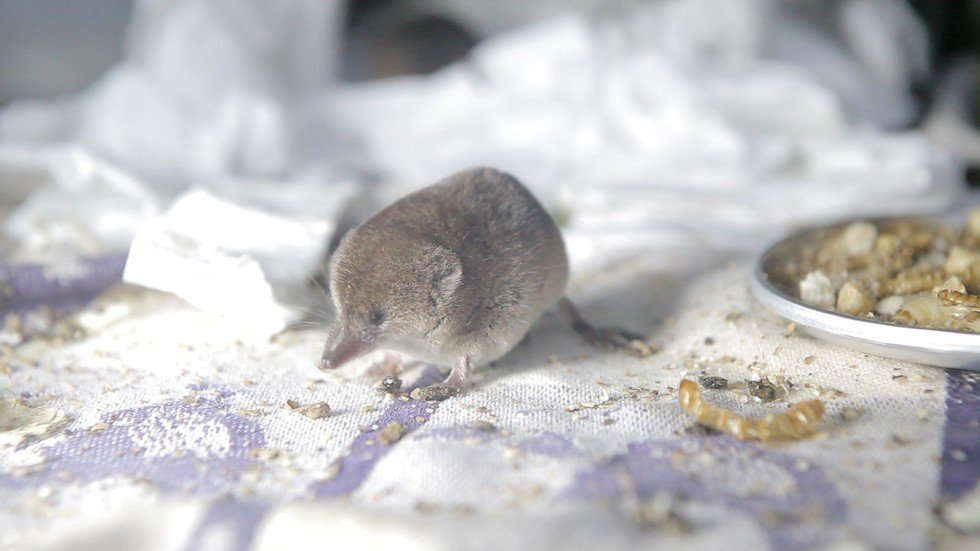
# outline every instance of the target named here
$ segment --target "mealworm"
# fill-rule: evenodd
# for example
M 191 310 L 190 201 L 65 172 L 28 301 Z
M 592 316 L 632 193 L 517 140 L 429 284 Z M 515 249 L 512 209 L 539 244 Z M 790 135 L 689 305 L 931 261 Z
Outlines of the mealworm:
M 980 307 L 980 295 L 965 293 L 949 289 L 942 289 L 937 293 L 937 297 L 947 306 L 964 306 L 975 309 Z
M 758 419 L 747 419 L 730 410 L 712 405 L 703 398 L 698 384 L 691 380 L 685 379 L 680 382 L 679 399 L 682 410 L 694 417 L 698 424 L 732 435 L 741 440 L 756 440 L 765 442 L 771 440 L 792 440 L 804 438 L 813 434 L 824 413 L 824 403 L 819 400 L 811 400 L 793 405 L 786 412 L 774 415 L 770 414 Z
M 894 295 L 904 295 L 931 289 L 941 284 L 947 277 L 941 272 L 930 272 L 926 273 L 916 272 L 905 272 L 883 283 L 882 289 L 887 293 Z

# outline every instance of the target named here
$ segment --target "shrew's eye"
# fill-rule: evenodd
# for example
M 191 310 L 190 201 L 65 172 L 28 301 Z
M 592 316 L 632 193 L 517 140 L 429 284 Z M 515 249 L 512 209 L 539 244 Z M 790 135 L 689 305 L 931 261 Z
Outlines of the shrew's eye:
M 380 308 L 375 308 L 371 314 L 371 323 L 376 326 L 382 325 L 385 321 L 387 316 L 385 311 Z

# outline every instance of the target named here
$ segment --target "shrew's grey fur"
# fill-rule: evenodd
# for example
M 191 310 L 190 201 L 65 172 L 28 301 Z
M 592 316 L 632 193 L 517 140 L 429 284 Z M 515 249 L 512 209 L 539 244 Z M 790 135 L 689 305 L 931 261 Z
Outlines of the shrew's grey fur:
M 507 353 L 526 333 L 542 312 L 562 298 L 568 274 L 567 259 L 562 237 L 554 221 L 528 190 L 512 176 L 489 167 L 463 171 L 397 201 L 345 236 L 330 262 L 330 289 L 338 316 L 324 349 L 322 368 L 334 368 L 376 348 L 407 353 L 421 359 L 455 366 L 446 383 L 459 388 L 471 366 L 488 363 Z

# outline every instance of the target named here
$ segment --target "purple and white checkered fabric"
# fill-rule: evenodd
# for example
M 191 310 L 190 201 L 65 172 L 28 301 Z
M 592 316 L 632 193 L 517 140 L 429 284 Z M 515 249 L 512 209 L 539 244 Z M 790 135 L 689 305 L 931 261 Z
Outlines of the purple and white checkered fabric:
M 598 319 L 646 331 L 662 349 L 646 359 L 597 352 L 582 344 L 557 316 L 548 314 L 508 357 L 478 372 L 465 395 L 439 403 L 385 397 L 355 371 L 326 376 L 314 368 L 320 335 L 295 336 L 278 343 L 241 341 L 216 320 L 166 295 L 133 288 L 116 289 L 82 311 L 94 316 L 117 312 L 84 339 L 60 345 L 28 341 L 11 352 L 2 397 L 19 397 L 28 405 L 61 410 L 70 420 L 59 432 L 0 450 L 0 545 L 10 548 L 274 549 L 288 546 L 377 548 L 395 545 L 423 549 L 630 549 L 659 544 L 667 548 L 786 549 L 861 548 L 918 549 L 929 547 L 942 522 L 936 505 L 976 500 L 980 461 L 980 388 L 977 376 L 866 356 L 795 333 L 784 337 L 785 325 L 749 297 L 747 266 L 738 264 L 684 280 L 638 270 L 581 286 L 583 308 Z M 691 423 L 678 408 L 675 388 L 682 377 L 706 372 L 740 380 L 778 374 L 795 383 L 788 401 L 823 397 L 828 409 L 821 436 L 797 443 L 768 445 L 687 430 Z M 73 270 L 17 265 L 0 265 L 5 313 L 43 305 L 76 309 L 120 277 L 121 256 L 77 261 Z M 786 406 L 739 402 L 737 391 L 708 393 L 710 400 L 756 415 Z M 313 420 L 286 406 L 286 401 L 330 403 L 330 416 Z M 440 377 L 434 366 L 420 366 L 405 378 L 409 389 Z M 406 433 L 392 444 L 379 440 L 379 428 L 400 421 Z

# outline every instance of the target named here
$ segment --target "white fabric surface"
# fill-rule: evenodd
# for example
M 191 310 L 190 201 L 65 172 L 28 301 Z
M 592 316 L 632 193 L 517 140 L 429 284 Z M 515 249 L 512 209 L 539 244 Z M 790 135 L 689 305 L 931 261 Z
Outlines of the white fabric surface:
M 131 307 L 129 313 L 84 342 L 58 349 L 39 347 L 22 351 L 37 367 L 15 371 L 10 390 L 40 396 L 73 419 L 70 431 L 20 449 L 2 451 L 4 468 L 41 462 L 42 474 L 22 476 L 26 490 L 3 489 L 5 507 L 1 529 L 5 544 L 27 549 L 39 541 L 58 542 L 80 528 L 100 542 L 123 529 L 169 549 L 181 548 L 191 536 L 165 521 L 175 515 L 185 529 L 203 519 L 207 501 L 227 496 L 270 505 L 255 534 L 257 548 L 281 546 L 285 540 L 310 545 L 339 530 L 352 542 L 379 543 L 395 536 L 406 544 L 442 548 L 628 548 L 653 542 L 751 549 L 761 542 L 777 548 L 807 548 L 858 542 L 876 548 L 913 549 L 927 545 L 937 484 L 945 396 L 943 371 L 878 359 L 830 346 L 799 333 L 784 338 L 785 323 L 762 310 L 748 295 L 746 266 L 717 269 L 692 283 L 632 269 L 587 290 L 603 298 L 584 307 L 593 317 L 643 330 L 664 349 L 646 360 L 587 348 L 555 315 L 546 316 L 523 345 L 496 366 L 479 371 L 466 395 L 437 405 L 388 400 L 352 370 L 326 377 L 314 368 L 320 337 L 303 338 L 280 345 L 239 341 L 213 318 L 161 295 L 134 289 L 114 300 Z M 708 372 L 736 380 L 781 374 L 797 385 L 787 401 L 824 397 L 828 410 L 821 437 L 785 445 L 738 444 L 726 437 L 684 436 L 691 421 L 680 410 L 674 390 L 681 378 Z M 686 536 L 632 522 L 631 508 L 662 493 L 679 500 L 676 509 L 695 528 Z M 391 447 L 376 443 L 378 423 L 401 407 L 424 421 Z M 285 407 L 285 400 L 328 401 L 333 413 L 313 421 Z M 738 403 L 736 392 L 714 392 L 709 398 L 752 415 L 781 409 L 785 401 L 764 406 Z M 342 505 L 322 500 L 333 495 L 327 474 L 338 460 L 343 467 L 332 482 L 357 479 Z M 357 462 L 371 446 L 380 457 L 362 474 Z M 166 513 L 161 522 L 138 522 L 134 510 Z M 469 426 L 475 420 L 491 421 L 500 431 L 486 434 Z M 628 397 L 627 386 L 658 390 L 659 396 Z M 600 484 L 609 475 L 616 485 L 611 492 Z M 862 412 L 854 420 L 842 416 L 847 408 Z M 100 422 L 108 425 L 95 435 L 85 432 Z M 62 470 L 74 473 L 63 480 L 48 475 Z M 622 491 L 631 476 L 638 490 Z M 253 457 L 255 448 L 278 451 Z M 39 475 L 49 482 L 32 487 Z
M 22 549 L 92 548 L 225 549 L 340 546 L 445 549 L 628 549 L 656 544 L 671 548 L 926 548 L 937 522 L 932 503 L 948 491 L 940 481 L 950 463 L 977 461 L 958 449 L 944 449 L 948 377 L 943 371 L 865 356 L 793 333 L 747 295 L 750 254 L 788 229 L 850 216 L 944 211 L 963 197 L 954 165 L 919 133 L 880 130 L 910 117 L 905 79 L 919 70 L 921 28 L 905 8 L 881 2 L 844 2 L 856 25 L 879 14 L 887 31 L 870 33 L 852 55 L 775 2 L 659 2 L 546 21 L 484 42 L 467 62 L 426 77 L 350 86 L 333 83 L 320 55 L 335 40 L 336 4 L 302 0 L 272 4 L 187 0 L 139 3 L 127 60 L 80 97 L 58 102 L 17 104 L 0 112 L 0 179 L 41 174 L 41 188 L 3 227 L 18 259 L 43 260 L 52 281 L 71 280 L 76 255 L 107 254 L 134 242 L 128 278 L 187 299 L 131 286 L 107 295 L 77 319 L 90 330 L 87 339 L 62 345 L 34 340 L 4 355 L 4 396 L 63 412 L 71 421 L 48 438 L 0 450 L 0 545 Z M 283 305 L 323 309 L 322 298 L 292 295 L 356 191 L 381 203 L 473 163 L 513 171 L 560 218 L 574 265 L 569 292 L 591 321 L 639 331 L 663 349 L 647 359 L 595 352 L 550 313 L 508 357 L 475 375 L 467 394 L 436 405 L 384 398 L 352 369 L 334 377 L 315 371 L 322 333 L 268 341 L 285 320 Z M 682 377 L 704 372 L 740 381 L 781 374 L 796 385 L 788 401 L 825 397 L 829 412 L 821 437 L 775 447 L 689 433 L 674 390 Z M 237 213 L 219 233 L 181 219 L 189 200 L 194 219 L 203 204 Z M 709 392 L 708 398 L 751 415 L 780 410 L 785 404 L 741 403 L 736 392 Z M 285 407 L 286 400 L 330 403 L 329 417 L 312 420 Z M 410 431 L 394 445 L 379 444 L 377 430 L 396 418 Z M 242 239 L 257 219 L 264 221 L 262 239 Z M 671 511 L 691 527 L 677 534 L 677 519 L 660 522 Z M 482 433 L 472 422 L 489 420 L 499 431 Z M 414 377 L 432 383 L 434 368 L 424 367 Z M 884 59 L 877 71 L 867 70 L 867 57 Z M 250 319 L 241 312 L 274 312 Z

